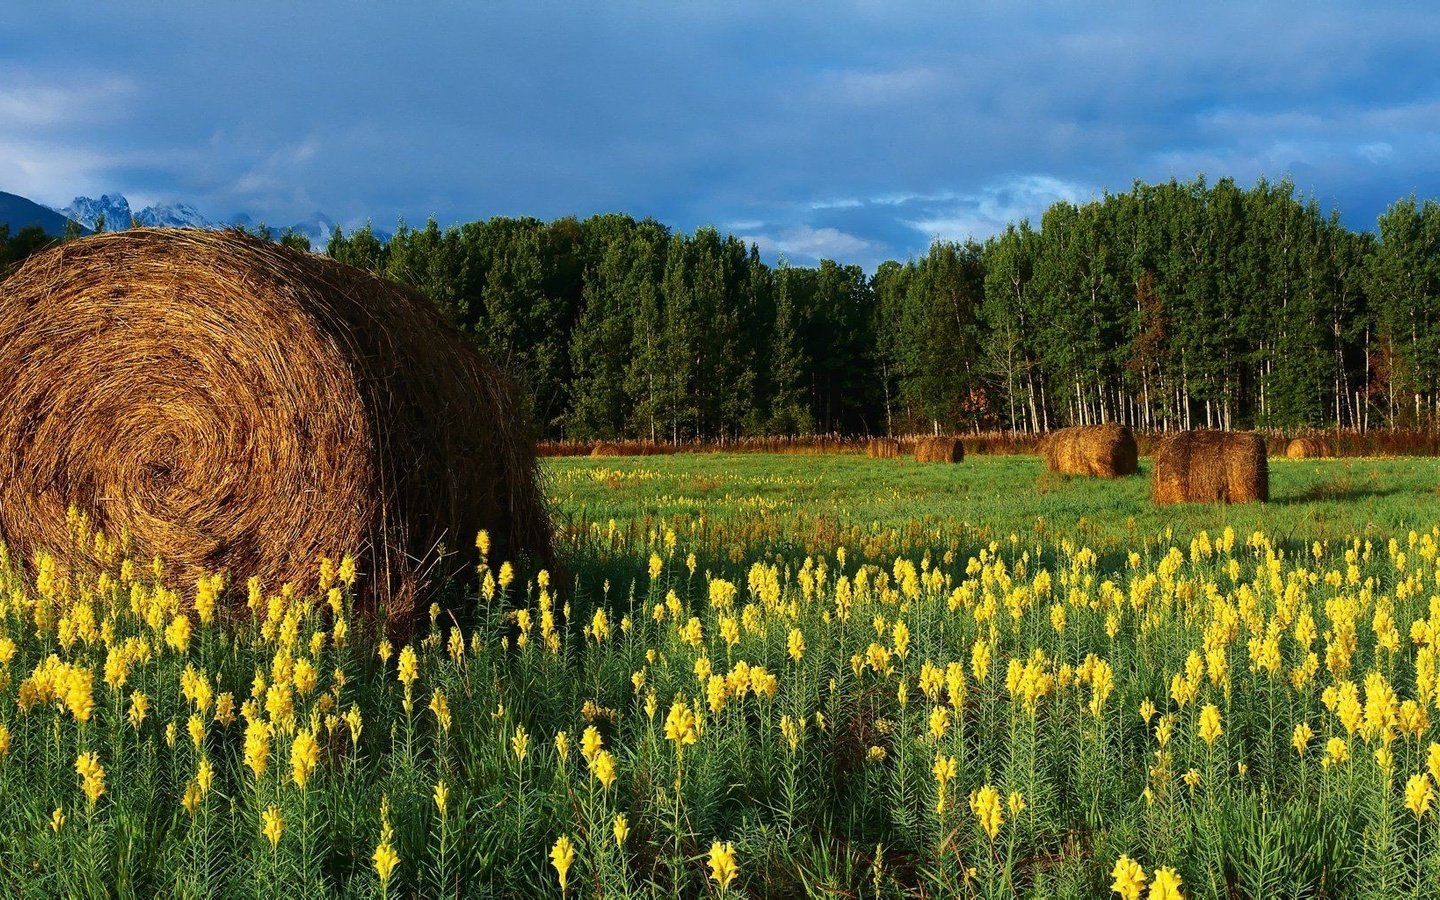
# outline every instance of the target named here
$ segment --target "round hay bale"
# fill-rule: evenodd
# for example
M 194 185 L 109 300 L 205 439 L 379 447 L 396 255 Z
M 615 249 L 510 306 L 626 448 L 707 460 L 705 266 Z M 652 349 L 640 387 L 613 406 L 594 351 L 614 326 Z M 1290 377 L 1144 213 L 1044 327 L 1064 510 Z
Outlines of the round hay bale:
M 890 438 L 875 438 L 867 441 L 866 454 L 868 458 L 898 458 L 901 453 L 901 445 L 898 440 Z
M 1153 469 L 1152 494 L 1155 504 L 1167 504 L 1181 502 L 1241 502 L 1268 501 L 1268 464 L 1264 440 L 1258 434 L 1203 430 L 1172 433 L 1161 440 L 1155 451 Z
M 960 439 L 952 437 L 924 437 L 917 441 L 914 452 L 916 461 L 923 463 L 935 462 L 940 463 L 957 463 L 963 461 L 964 455 L 963 445 Z
M 1317 436 L 1307 436 L 1294 439 L 1287 445 L 1286 454 L 1287 459 L 1326 458 L 1334 456 L 1333 449 L 1328 440 Z
M 491 561 L 527 556 L 551 562 L 550 533 L 537 483 L 533 439 L 514 390 L 426 300 L 414 293 L 345 265 L 232 232 L 136 228 L 70 242 L 34 257 L 0 286 L 0 539 L 24 560 L 37 550 L 51 551 L 64 563 L 90 554 L 67 538 L 67 510 L 72 504 L 112 538 L 126 534 L 133 555 L 166 559 L 169 571 L 189 579 L 210 571 L 260 577 L 268 591 L 288 582 L 312 591 L 319 557 L 353 553 L 366 579 L 362 602 L 402 629 L 422 603 L 421 588 L 438 577 L 474 571 L 476 533 L 486 528 L 493 538 Z
M 592 457 L 610 457 L 623 455 L 623 449 L 619 444 L 612 442 L 598 442 L 593 447 L 589 455 Z
M 1102 425 L 1069 427 L 1049 434 L 1042 440 L 1039 449 L 1049 469 L 1060 474 L 1112 478 L 1135 474 L 1138 470 L 1138 453 L 1134 436 L 1129 426 L 1111 423 Z

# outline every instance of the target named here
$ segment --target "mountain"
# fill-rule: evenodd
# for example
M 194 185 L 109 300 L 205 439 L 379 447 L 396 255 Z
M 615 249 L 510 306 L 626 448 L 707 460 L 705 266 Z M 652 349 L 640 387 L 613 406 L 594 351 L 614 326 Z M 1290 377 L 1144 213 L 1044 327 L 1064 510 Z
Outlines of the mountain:
M 87 227 L 93 227 L 99 215 L 104 214 L 107 230 L 122 230 L 131 226 L 132 222 L 148 227 L 184 227 L 214 229 L 238 227 L 253 231 L 260 225 L 247 213 L 238 213 L 224 221 L 211 220 L 188 203 L 154 204 L 134 213 L 127 199 L 121 194 L 104 194 L 100 198 L 76 197 L 68 207 L 59 211 Z M 313 250 L 324 250 L 336 223 L 324 213 L 316 212 L 304 221 L 288 224 L 265 223 L 273 237 L 277 238 L 288 228 L 310 240 Z M 384 240 L 389 237 L 377 231 L 377 236 Z
M 132 211 L 127 199 L 121 194 L 104 194 L 98 200 L 87 197 L 76 197 L 69 206 L 57 211 L 65 216 L 92 230 L 103 215 L 105 230 L 122 230 L 130 227 L 132 222 Z
M 63 235 L 69 220 L 62 214 L 20 196 L 0 191 L 0 227 L 7 226 L 12 236 L 25 227 L 39 226 L 48 234 L 56 237 Z
M 154 205 L 147 207 L 134 217 L 140 225 L 148 227 L 177 227 L 211 228 L 220 227 L 206 218 L 190 204 L 178 203 L 179 204 Z

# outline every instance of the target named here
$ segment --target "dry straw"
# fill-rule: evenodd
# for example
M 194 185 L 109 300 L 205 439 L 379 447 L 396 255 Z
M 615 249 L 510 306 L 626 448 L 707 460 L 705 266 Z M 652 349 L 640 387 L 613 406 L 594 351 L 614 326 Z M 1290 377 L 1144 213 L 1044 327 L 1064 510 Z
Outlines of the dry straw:
M 1323 438 L 1316 436 L 1298 437 L 1291 441 L 1286 448 L 1286 457 L 1290 459 L 1323 458 L 1334 456 L 1334 452 L 1330 442 Z
M 622 447 L 618 443 L 610 442 L 599 442 L 594 445 L 589 454 L 592 457 L 606 457 L 627 455 Z
M 960 439 L 952 437 L 922 437 L 916 443 L 914 453 L 917 462 L 957 463 L 962 461 L 964 457 L 963 445 Z
M 1138 456 L 1135 438 L 1129 426 L 1113 424 L 1076 426 L 1059 430 L 1048 435 L 1042 441 L 1039 448 L 1050 471 L 1068 475 L 1080 475 L 1113 478 L 1137 473 Z
M 1241 502 L 1268 501 L 1268 466 L 1264 440 L 1257 434 L 1203 430 L 1174 433 L 1161 440 L 1154 454 L 1152 490 L 1154 502 L 1161 504 L 1184 502 Z
M 874 438 L 867 441 L 866 448 L 866 455 L 870 458 L 899 458 L 901 451 L 901 445 L 898 440 L 891 438 Z
M 237 577 L 259 575 L 270 591 L 287 581 L 312 588 L 318 557 L 355 552 L 369 574 L 366 605 L 379 604 L 398 628 L 411 621 L 431 578 L 473 570 L 475 534 L 486 528 L 494 538 L 491 561 L 525 554 L 547 563 L 552 555 L 530 433 L 518 397 L 509 385 L 423 297 L 355 269 L 233 232 L 137 229 L 78 240 L 36 256 L 0 287 L 0 539 L 24 559 L 39 548 L 83 558 L 88 551 L 67 541 L 66 511 L 73 503 L 109 535 L 127 535 L 135 554 L 158 554 L 183 579 L 222 569 Z

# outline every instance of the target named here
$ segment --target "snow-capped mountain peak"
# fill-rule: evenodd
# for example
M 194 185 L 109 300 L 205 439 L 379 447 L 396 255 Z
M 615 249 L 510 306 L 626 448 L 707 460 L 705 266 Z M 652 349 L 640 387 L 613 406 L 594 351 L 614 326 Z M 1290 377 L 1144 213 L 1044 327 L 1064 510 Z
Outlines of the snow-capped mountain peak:
M 92 229 L 100 216 L 104 216 L 106 231 L 122 230 L 136 224 L 147 227 L 181 227 L 215 229 L 236 226 L 251 230 L 259 226 L 250 214 L 239 213 L 225 221 L 210 220 L 189 203 L 152 204 L 134 214 L 126 197 L 116 194 L 103 194 L 100 198 L 76 197 L 68 207 L 56 211 Z M 309 239 L 315 248 L 324 248 L 336 223 L 325 214 L 317 212 L 303 221 L 289 224 L 267 223 L 268 231 L 276 237 L 288 229 Z
M 132 221 L 132 212 L 127 199 L 119 193 L 114 195 L 106 194 L 97 199 L 86 197 L 75 197 L 70 206 L 57 211 L 88 228 L 93 228 L 103 215 L 106 230 L 116 230 L 130 228 Z
M 136 220 L 140 225 L 148 227 L 177 227 L 210 228 L 216 227 L 214 223 L 201 214 L 194 206 L 186 203 L 160 204 L 148 206 L 135 216 Z

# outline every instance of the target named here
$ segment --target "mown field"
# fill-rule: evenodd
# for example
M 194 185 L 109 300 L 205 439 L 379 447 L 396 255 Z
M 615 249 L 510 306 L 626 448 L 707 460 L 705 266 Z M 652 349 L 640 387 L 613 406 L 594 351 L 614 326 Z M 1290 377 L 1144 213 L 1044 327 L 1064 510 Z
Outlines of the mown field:
M 163 561 L 129 560 L 117 545 L 108 570 L 68 575 L 42 560 L 0 564 L 0 891 L 15 896 L 77 895 L 616 896 L 1430 897 L 1440 890 L 1440 731 L 1432 723 L 1440 693 L 1440 462 L 1428 459 L 1272 462 L 1268 505 L 1151 507 L 1146 476 L 1106 483 L 1044 475 L 1035 456 L 985 457 L 946 467 L 844 455 L 709 455 L 545 461 L 565 569 L 540 575 L 489 558 L 476 588 L 458 592 L 409 638 L 382 639 L 353 609 L 364 575 L 333 559 L 306 585 L 167 582 Z M 98 540 L 77 517 L 74 540 Z

